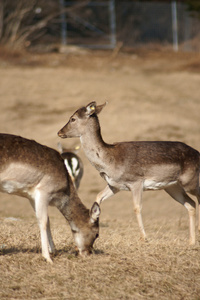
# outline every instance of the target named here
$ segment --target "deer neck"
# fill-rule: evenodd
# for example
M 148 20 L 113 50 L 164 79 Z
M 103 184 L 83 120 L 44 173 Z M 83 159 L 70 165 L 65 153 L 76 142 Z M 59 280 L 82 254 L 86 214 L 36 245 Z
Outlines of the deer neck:
M 62 201 L 59 200 L 56 204 L 57 207 L 62 214 L 69 223 L 69 224 L 72 229 L 74 225 L 78 228 L 81 224 L 85 222 L 85 220 L 89 219 L 89 211 L 81 201 L 76 192 L 72 182 L 71 182 L 70 186 L 67 191 L 67 193 L 63 193 L 62 200 Z
M 106 145 L 107 145 L 103 140 L 102 136 L 101 135 L 101 130 L 99 125 L 98 120 L 92 120 L 94 121 L 92 122 L 96 121 L 96 123 L 91 125 L 94 125 L 92 126 L 88 126 L 87 130 L 82 134 L 80 139 L 81 141 L 82 147 L 87 157 L 92 164 L 93 165 L 98 169 L 102 167 L 103 162 L 106 157 L 107 153 L 107 149 Z

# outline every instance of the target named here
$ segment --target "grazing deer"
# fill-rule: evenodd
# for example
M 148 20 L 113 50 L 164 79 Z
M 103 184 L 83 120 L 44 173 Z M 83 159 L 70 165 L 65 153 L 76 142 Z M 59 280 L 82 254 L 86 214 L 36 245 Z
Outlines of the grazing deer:
M 58 152 L 48 147 L 41 145 L 34 141 L 23 138 L 18 136 L 6 134 L 0 134 L 0 191 L 25 197 L 29 199 L 31 205 L 35 211 L 39 225 L 41 237 L 42 251 L 42 255 L 48 262 L 52 263 L 49 252 L 55 252 L 55 247 L 52 238 L 48 213 L 48 205 L 57 207 L 69 223 L 78 249 L 81 255 L 85 255 L 91 252 L 92 247 L 95 240 L 98 236 L 99 230 L 99 221 L 100 209 L 98 204 L 94 203 L 90 211 L 82 203 L 77 194 L 76 190 L 66 169 L 63 160 Z
M 76 147 L 75 149 L 67 149 L 62 147 L 61 143 L 58 143 L 58 149 L 64 161 L 66 167 L 70 176 L 71 176 L 72 182 L 73 182 L 76 189 L 78 190 L 79 186 L 80 186 L 80 182 L 82 178 L 83 174 L 83 165 L 82 161 L 78 155 L 76 154 L 79 148 Z
M 102 138 L 98 115 L 106 104 L 97 106 L 95 102 L 91 102 L 85 107 L 78 109 L 70 118 L 68 122 L 57 134 L 62 138 L 80 137 L 83 149 L 91 164 L 99 171 L 101 176 L 107 181 L 107 185 L 105 189 L 97 195 L 96 201 L 99 205 L 105 199 L 122 190 L 127 190 L 132 192 L 134 208 L 143 240 L 146 238 L 141 213 L 142 203 L 142 192 L 149 190 L 159 190 L 164 189 L 170 196 L 183 205 L 187 209 L 189 216 L 190 238 L 190 244 L 195 244 L 195 202 L 186 194 L 188 192 L 196 196 L 200 206 L 199 170 L 200 168 L 200 157 L 199 152 L 185 144 L 180 142 L 159 141 L 149 142 L 124 142 L 112 144 L 105 143 Z

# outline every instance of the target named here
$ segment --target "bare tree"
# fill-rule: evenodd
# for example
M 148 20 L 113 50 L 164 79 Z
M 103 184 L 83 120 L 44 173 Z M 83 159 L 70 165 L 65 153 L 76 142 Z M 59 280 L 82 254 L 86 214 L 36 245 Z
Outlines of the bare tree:
M 2 44 L 12 48 L 13 49 L 18 49 L 23 48 L 30 45 L 45 35 L 47 35 L 53 31 L 54 34 L 51 34 L 51 37 L 55 36 L 59 37 L 58 32 L 60 33 L 60 14 L 64 12 L 71 14 L 78 8 L 86 5 L 89 1 L 73 2 L 76 3 L 72 6 L 63 8 L 58 0 L 49 0 L 48 2 L 45 0 L 0 0 L 0 44 Z
M 59 2 L 54 0 L 48 1 L 48 6 L 44 0 L 28 0 L 30 1 L 22 0 L 15 1 L 11 0 L 0 0 L 0 43 L 16 48 L 20 48 L 24 47 L 26 43 L 29 44 L 33 40 L 43 35 L 46 31 L 47 26 L 50 21 L 54 18 L 59 15 Z

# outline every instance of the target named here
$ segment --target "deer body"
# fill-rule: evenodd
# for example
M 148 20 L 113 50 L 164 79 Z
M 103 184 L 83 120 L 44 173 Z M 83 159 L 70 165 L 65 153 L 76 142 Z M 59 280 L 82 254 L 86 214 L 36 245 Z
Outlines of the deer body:
M 40 228 L 42 249 L 42 254 L 47 261 L 52 263 L 49 252 L 55 252 L 55 247 L 52 238 L 48 214 L 48 205 L 56 206 L 67 220 L 70 226 L 80 253 L 85 254 L 90 252 L 93 244 L 98 234 L 98 219 L 100 212 L 98 205 L 95 203 L 90 211 L 85 207 L 79 198 L 72 182 L 65 167 L 63 160 L 58 152 L 48 147 L 41 145 L 34 141 L 17 136 L 6 134 L 0 134 L 0 191 L 28 198 L 36 214 Z
M 132 183 L 136 181 L 141 181 L 143 190 L 157 190 L 176 184 L 187 185 L 187 182 L 193 180 L 193 173 L 197 171 L 198 172 L 199 167 L 194 163 L 199 161 L 199 152 L 180 142 L 126 142 L 122 143 L 117 143 L 111 146 L 105 144 L 100 153 L 97 148 L 94 155 L 89 155 L 86 150 L 87 155 L 92 164 L 93 164 L 110 186 L 120 190 L 131 190 Z M 194 182 L 193 187 L 194 191 L 196 188 L 197 182 Z M 188 191 L 191 191 L 191 184 Z M 94 142 L 93 145 L 93 152 L 94 148 Z
M 98 106 L 93 102 L 82 108 L 81 108 L 74 113 L 67 124 L 59 131 L 58 135 L 63 138 L 70 137 L 80 137 L 83 149 L 90 162 L 99 172 L 102 177 L 107 181 L 107 185 L 105 189 L 97 195 L 96 202 L 100 204 L 104 200 L 121 190 L 127 190 L 132 192 L 134 207 L 142 237 L 146 238 L 141 215 L 142 201 L 142 192 L 149 190 L 158 190 L 163 189 L 173 198 L 185 206 L 189 213 L 190 229 L 190 244 L 195 244 L 195 203 L 186 193 L 188 192 L 196 196 L 200 205 L 199 173 L 200 163 L 199 152 L 185 144 L 180 142 L 124 142 L 112 144 L 104 143 L 101 133 L 99 121 L 97 115 L 106 104 Z

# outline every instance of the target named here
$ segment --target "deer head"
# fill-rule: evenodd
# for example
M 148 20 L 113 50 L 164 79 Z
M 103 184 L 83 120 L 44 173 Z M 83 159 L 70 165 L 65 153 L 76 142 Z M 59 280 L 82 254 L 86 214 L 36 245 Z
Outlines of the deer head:
M 66 138 L 79 137 L 85 132 L 86 125 L 87 125 L 89 120 L 93 117 L 96 117 L 101 111 L 105 106 L 107 102 L 101 105 L 96 105 L 96 102 L 91 102 L 86 106 L 79 109 L 71 116 L 67 124 L 58 132 L 58 136 L 62 138 Z

